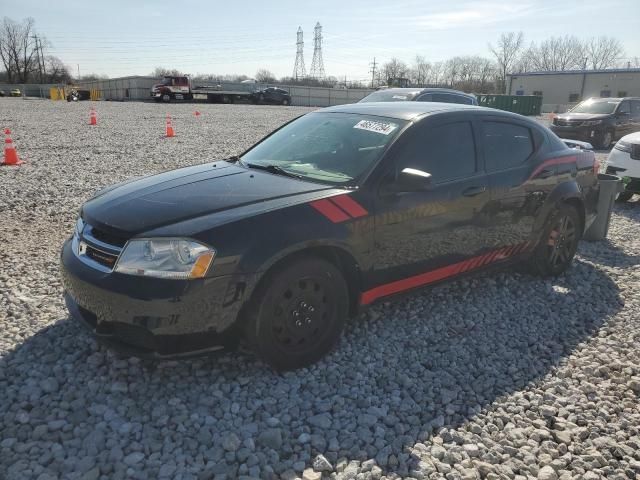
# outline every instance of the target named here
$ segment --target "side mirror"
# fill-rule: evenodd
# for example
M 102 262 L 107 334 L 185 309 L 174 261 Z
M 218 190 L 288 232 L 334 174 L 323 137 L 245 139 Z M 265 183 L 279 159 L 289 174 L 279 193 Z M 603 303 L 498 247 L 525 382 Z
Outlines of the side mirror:
M 423 191 L 428 190 L 432 184 L 431 174 L 418 169 L 410 168 L 404 168 L 397 176 L 395 180 L 390 183 L 385 189 L 386 192 L 391 193 L 405 193 Z

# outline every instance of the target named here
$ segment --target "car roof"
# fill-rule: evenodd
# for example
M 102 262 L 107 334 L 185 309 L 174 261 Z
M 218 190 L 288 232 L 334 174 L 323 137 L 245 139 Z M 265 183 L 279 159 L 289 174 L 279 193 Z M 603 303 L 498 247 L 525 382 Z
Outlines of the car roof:
M 448 93 L 466 96 L 470 97 L 474 97 L 474 95 L 457 90 L 453 89 L 436 87 L 409 87 L 401 88 L 387 88 L 379 91 L 389 92 L 394 93 L 425 93 L 429 92 L 440 93 Z
M 507 114 L 508 112 L 473 105 L 430 102 L 400 101 L 402 102 L 372 102 L 347 104 L 330 107 L 318 111 L 323 112 L 350 113 L 379 116 L 399 119 L 404 120 L 412 120 L 418 117 L 436 112 L 449 111 L 474 111 L 479 110 L 494 114 Z

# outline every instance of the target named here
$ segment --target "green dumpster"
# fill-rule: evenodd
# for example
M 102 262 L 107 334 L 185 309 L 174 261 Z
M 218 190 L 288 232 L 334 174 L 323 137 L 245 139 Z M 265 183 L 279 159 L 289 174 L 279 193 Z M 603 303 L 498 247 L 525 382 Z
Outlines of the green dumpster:
M 476 96 L 480 105 L 486 107 L 498 109 L 529 116 L 534 115 L 541 115 L 542 97 L 538 96 L 488 94 L 481 94 Z

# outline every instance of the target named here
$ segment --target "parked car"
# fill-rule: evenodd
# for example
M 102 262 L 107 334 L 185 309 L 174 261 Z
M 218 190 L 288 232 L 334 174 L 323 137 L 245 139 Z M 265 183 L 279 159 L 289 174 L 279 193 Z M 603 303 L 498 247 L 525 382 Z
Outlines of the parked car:
M 461 104 L 474 105 L 478 104 L 476 96 L 452 89 L 436 88 L 388 88 L 373 92 L 362 99 L 358 102 L 385 102 L 408 101 L 455 103 Z
M 20 97 L 22 94 L 21 90 L 19 88 L 15 88 L 10 91 L 10 95 L 13 97 Z
M 6 92 L 4 90 L 0 90 L 0 97 L 4 97 L 6 96 Z
M 490 268 L 522 261 L 537 275 L 558 275 L 570 266 L 583 231 L 593 222 L 598 193 L 594 152 L 571 149 L 538 122 L 512 113 L 479 107 L 437 103 L 406 102 L 343 105 L 312 112 L 287 123 L 238 157 L 170 171 L 108 187 L 83 204 L 74 232 L 61 249 L 62 278 L 68 310 L 100 340 L 130 353 L 151 357 L 170 357 L 216 350 L 243 341 L 277 370 L 308 366 L 330 351 L 338 340 L 348 317 L 374 302 L 414 289 Z
M 254 103 L 264 103 L 284 105 L 291 105 L 291 98 L 288 91 L 277 87 L 267 87 L 253 92 L 250 97 L 250 100 Z
M 625 178 L 625 190 L 618 194 L 617 201 L 624 202 L 630 200 L 633 195 L 640 192 L 640 132 L 636 132 L 625 136 L 616 143 L 610 153 L 606 161 L 605 169 L 607 174 L 613 174 Z
M 591 98 L 580 103 L 567 112 L 556 116 L 550 129 L 560 137 L 590 142 L 598 149 L 608 149 L 614 141 L 630 133 L 640 130 L 640 97 L 626 97 L 624 98 Z

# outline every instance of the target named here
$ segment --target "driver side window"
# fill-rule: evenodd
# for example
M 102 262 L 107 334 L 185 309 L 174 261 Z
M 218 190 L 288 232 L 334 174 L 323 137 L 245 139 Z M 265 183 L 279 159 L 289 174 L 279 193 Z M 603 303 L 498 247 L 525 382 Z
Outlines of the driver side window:
M 435 184 L 472 176 L 477 172 L 475 143 L 471 123 L 467 121 L 460 121 L 437 126 L 420 126 L 418 131 L 416 131 L 401 149 L 397 158 L 397 171 L 407 168 L 413 168 L 430 173 Z
M 630 106 L 630 102 L 628 101 L 623 101 L 620 105 L 618 109 L 618 113 L 623 113 L 630 114 L 631 111 Z

